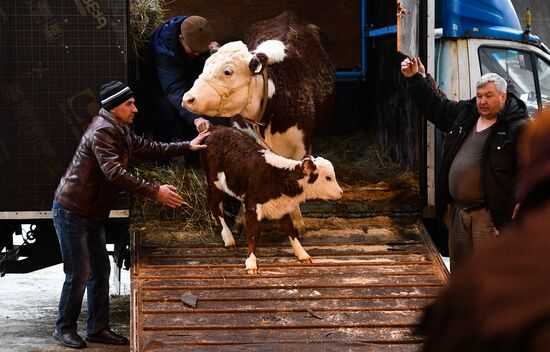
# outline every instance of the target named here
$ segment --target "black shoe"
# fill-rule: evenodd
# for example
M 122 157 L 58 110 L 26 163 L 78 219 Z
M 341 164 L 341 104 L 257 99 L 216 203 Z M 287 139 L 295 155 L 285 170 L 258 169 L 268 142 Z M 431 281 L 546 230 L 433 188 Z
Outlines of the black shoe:
M 67 347 L 78 349 L 84 348 L 86 347 L 86 343 L 76 332 L 58 333 L 56 330 L 53 334 L 54 339 L 58 341 L 62 344 Z
M 125 337 L 116 333 L 110 329 L 107 328 L 97 333 L 88 335 L 86 337 L 86 341 L 94 343 L 110 344 L 115 345 L 125 345 L 129 343 L 128 339 Z

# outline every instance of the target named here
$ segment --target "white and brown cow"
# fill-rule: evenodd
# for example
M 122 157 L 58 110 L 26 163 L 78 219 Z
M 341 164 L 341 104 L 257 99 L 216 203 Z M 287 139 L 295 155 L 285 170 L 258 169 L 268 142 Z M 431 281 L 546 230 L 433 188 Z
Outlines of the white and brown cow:
M 301 21 L 293 13 L 285 12 L 277 17 L 253 24 L 247 34 L 247 45 L 240 41 L 227 43 L 207 60 L 203 71 L 190 90 L 183 96 L 182 103 L 185 108 L 197 114 L 212 116 L 232 117 L 239 115 L 245 119 L 235 120 L 234 125 L 242 129 L 254 125 L 256 133 L 251 133 L 262 143 L 278 154 L 290 159 L 299 160 L 311 153 L 312 139 L 315 132 L 328 118 L 332 112 L 335 94 L 335 69 L 321 43 L 318 27 Z M 296 208 L 292 215 L 293 222 L 299 233 L 305 232 L 300 210 Z
M 301 262 L 311 262 L 310 257 L 300 244 L 297 231 L 294 227 L 289 214 L 303 202 L 308 199 L 336 200 L 341 197 L 342 191 L 336 180 L 333 166 L 329 161 L 320 157 L 307 157 L 298 161 L 282 157 L 261 146 L 243 132 L 234 128 L 217 126 L 212 128 L 212 133 L 206 140 L 207 149 L 201 152 L 201 163 L 206 177 L 209 207 L 221 228 L 221 233 L 225 247 L 235 247 L 235 240 L 224 219 L 224 210 L 223 203 L 224 193 L 241 201 L 245 210 L 246 225 L 245 230 L 248 246 L 248 253 L 246 261 L 246 269 L 249 274 L 257 274 L 257 268 L 255 252 L 256 242 L 260 235 L 260 226 L 263 219 L 277 220 L 282 228 L 288 235 L 295 254 Z

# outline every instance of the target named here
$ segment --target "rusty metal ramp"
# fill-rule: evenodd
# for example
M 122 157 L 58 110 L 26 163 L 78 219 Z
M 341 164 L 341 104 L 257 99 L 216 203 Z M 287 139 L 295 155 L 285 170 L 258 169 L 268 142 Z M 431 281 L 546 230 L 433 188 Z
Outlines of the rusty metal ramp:
M 435 298 L 448 279 L 448 274 L 421 222 L 413 218 L 372 217 L 359 219 L 331 218 L 323 219 L 305 218 L 308 234 L 301 242 L 312 258 L 313 264 L 302 264 L 295 258 L 288 239 L 274 226 L 266 225 L 258 245 L 258 275 L 248 276 L 244 269 L 246 245 L 243 237 L 237 237 L 237 251 L 224 250 L 221 238 L 196 235 L 182 231 L 185 224 L 151 222 L 134 224 L 132 234 L 133 248 L 131 309 L 132 335 L 131 348 L 135 351 L 418 351 L 422 343 L 421 338 L 414 334 L 415 327 L 425 305 Z

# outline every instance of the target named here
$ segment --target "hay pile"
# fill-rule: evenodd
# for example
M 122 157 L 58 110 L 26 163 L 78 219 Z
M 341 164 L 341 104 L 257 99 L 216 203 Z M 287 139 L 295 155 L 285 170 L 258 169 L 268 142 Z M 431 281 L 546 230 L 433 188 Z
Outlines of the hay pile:
M 152 32 L 163 23 L 165 10 L 163 8 L 164 4 L 164 0 L 130 0 L 129 6 L 130 8 L 129 14 L 130 28 L 130 49 L 132 54 L 139 58 L 142 57 L 141 52 L 147 45 L 150 39 Z
M 348 188 L 353 188 L 353 186 L 365 186 L 382 183 L 401 186 L 418 190 L 419 184 L 417 173 L 405 170 L 398 164 L 391 160 L 390 156 L 380 151 L 372 134 L 364 131 L 360 131 L 355 133 L 333 136 L 324 135 L 319 137 L 314 141 L 313 150 L 314 156 L 321 156 L 331 161 L 335 169 L 337 179 L 341 186 Z
M 133 169 L 134 173 L 149 181 L 159 184 L 169 184 L 176 187 L 178 193 L 183 197 L 184 201 L 183 205 L 175 209 L 171 209 L 162 205 L 157 202 L 145 199 L 136 195 L 131 195 L 131 216 L 134 221 L 147 221 L 157 220 L 180 221 L 186 225 L 180 230 L 199 232 L 205 234 L 212 234 L 215 227 L 215 223 L 208 209 L 206 192 L 202 172 L 192 168 L 185 168 L 178 164 L 173 164 L 162 166 L 158 166 L 147 164 L 140 164 Z

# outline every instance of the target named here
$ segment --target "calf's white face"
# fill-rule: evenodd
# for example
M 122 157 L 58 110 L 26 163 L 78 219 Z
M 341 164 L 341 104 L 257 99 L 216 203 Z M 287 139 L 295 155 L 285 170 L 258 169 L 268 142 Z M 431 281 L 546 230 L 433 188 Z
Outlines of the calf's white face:
M 321 157 L 311 159 L 317 168 L 311 172 L 313 173 L 317 173 L 318 177 L 313 183 L 306 186 L 303 186 L 308 194 L 308 198 L 314 198 L 326 200 L 337 200 L 341 198 L 343 192 L 337 182 L 333 166 L 331 162 Z
M 207 59 L 203 71 L 189 91 L 183 96 L 182 105 L 188 110 L 199 115 L 230 117 L 238 114 L 249 104 L 249 90 L 253 88 L 252 77 L 254 73 L 249 69 L 249 64 L 253 57 L 244 43 L 240 41 L 225 44 L 215 53 Z

